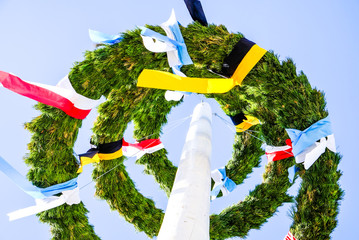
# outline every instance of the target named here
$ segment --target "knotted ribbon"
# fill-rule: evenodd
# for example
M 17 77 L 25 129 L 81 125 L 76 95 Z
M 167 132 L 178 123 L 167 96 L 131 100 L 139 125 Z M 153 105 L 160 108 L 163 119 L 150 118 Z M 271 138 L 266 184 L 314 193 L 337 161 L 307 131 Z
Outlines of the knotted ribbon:
M 284 142 L 286 142 L 286 146 L 272 146 L 266 145 L 265 149 L 265 153 L 268 159 L 268 162 L 280 160 L 285 159 L 291 157 L 293 157 L 291 140 L 289 139 L 288 139 Z
M 211 200 L 213 200 L 216 198 L 220 191 L 222 192 L 223 196 L 226 196 L 236 188 L 236 186 L 235 182 L 226 176 L 226 172 L 225 167 L 221 167 L 223 168 L 216 169 L 211 172 L 211 176 L 213 180 L 215 183 L 211 192 Z
M 333 134 L 331 127 L 331 123 L 328 115 L 328 117 L 325 118 L 318 121 L 306 129 L 302 131 L 295 129 L 286 129 L 287 132 L 292 142 L 293 152 L 294 156 L 298 155 L 312 145 L 317 141 L 324 137 L 326 137 L 332 134 Z
M 295 157 L 297 163 L 304 163 L 304 167 L 306 170 L 310 168 L 315 161 L 325 152 L 326 148 L 333 152 L 336 152 L 335 139 L 333 134 L 329 135 L 329 136 L 321 138 L 319 142 L 316 142 L 301 153 Z
M 11 221 L 32 215 L 39 213 L 43 211 L 51 209 L 57 207 L 66 203 L 67 205 L 79 204 L 81 201 L 79 193 L 79 189 L 78 187 L 74 188 L 76 189 L 63 191 L 60 196 L 53 196 L 42 199 L 35 199 L 36 205 L 29 207 L 17 210 L 13 212 L 7 214 L 9 217 L 9 221 Z
M 50 196 L 60 193 L 67 190 L 72 190 L 76 188 L 77 186 L 77 178 L 72 179 L 63 183 L 58 184 L 45 188 L 40 188 L 33 185 L 27 180 L 15 169 L 5 160 L 0 156 L 0 171 L 1 171 L 8 177 L 20 188 L 26 193 L 32 197 L 36 199 L 43 199 Z
M 8 214 L 10 221 L 17 219 L 35 214 L 61 205 L 67 203 L 70 205 L 80 202 L 78 191 L 77 177 L 66 182 L 58 184 L 45 188 L 40 188 L 33 185 L 28 181 L 16 170 L 5 160 L 0 156 L 0 170 L 6 175 L 21 189 L 26 193 L 35 199 L 36 205 L 28 208 L 18 210 L 14 212 Z M 60 193 L 63 194 L 59 197 L 53 196 Z
M 333 133 L 331 127 L 331 123 L 328 117 L 320 120 L 312 125 L 306 129 L 302 131 L 295 129 L 286 129 L 287 132 L 292 142 L 293 152 L 297 163 L 304 162 L 305 169 L 307 169 L 324 153 L 326 148 L 336 153 L 335 141 Z M 321 140 L 318 142 L 316 141 Z

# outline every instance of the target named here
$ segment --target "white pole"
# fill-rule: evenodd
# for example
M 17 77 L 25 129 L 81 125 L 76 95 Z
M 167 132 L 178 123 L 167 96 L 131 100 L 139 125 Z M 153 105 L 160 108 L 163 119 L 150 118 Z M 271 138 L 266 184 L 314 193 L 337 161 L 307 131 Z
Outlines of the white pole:
M 212 117 L 212 112 L 209 103 L 200 103 L 195 107 L 178 168 L 170 197 L 168 203 L 164 219 L 157 240 L 209 240 L 209 222 L 210 190 L 211 180 L 210 173 L 211 139 L 212 131 L 211 127 Z

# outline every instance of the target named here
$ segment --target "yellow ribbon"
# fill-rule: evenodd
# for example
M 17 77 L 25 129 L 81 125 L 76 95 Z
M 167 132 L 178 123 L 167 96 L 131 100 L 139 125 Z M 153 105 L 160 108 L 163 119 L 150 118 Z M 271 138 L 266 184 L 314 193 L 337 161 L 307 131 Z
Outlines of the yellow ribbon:
M 238 66 L 235 71 L 231 78 L 199 78 L 183 77 L 166 72 L 156 70 L 152 70 L 144 69 L 139 76 L 137 86 L 140 87 L 154 88 L 168 90 L 182 91 L 186 92 L 205 93 L 223 93 L 227 92 L 232 89 L 236 85 L 240 85 L 244 79 L 250 71 L 262 57 L 267 51 L 255 44 L 248 52 Z
M 117 151 L 113 153 L 96 153 L 92 158 L 86 157 L 80 157 L 80 167 L 77 172 L 77 173 L 81 173 L 83 170 L 83 166 L 84 166 L 91 163 L 99 163 L 101 159 L 102 160 L 112 160 L 120 157 L 123 155 L 122 150 L 122 148 Z
M 260 124 L 260 123 L 259 119 L 256 118 L 252 116 L 246 115 L 244 116 L 248 119 L 244 120 L 243 121 L 243 122 L 237 125 L 236 126 L 236 132 L 243 132 L 247 130 L 251 127 L 255 125 Z

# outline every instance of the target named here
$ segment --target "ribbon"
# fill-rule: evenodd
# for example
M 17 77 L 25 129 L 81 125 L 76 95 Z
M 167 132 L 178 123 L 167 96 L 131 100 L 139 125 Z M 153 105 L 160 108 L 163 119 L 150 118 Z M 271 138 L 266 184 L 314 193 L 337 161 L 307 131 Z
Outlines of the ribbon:
M 293 149 L 293 153 L 295 157 L 304 151 L 309 147 L 322 138 L 326 137 L 332 134 L 333 134 L 331 127 L 331 123 L 328 115 L 328 117 L 325 118 L 320 120 L 312 125 L 306 129 L 302 131 L 295 129 L 286 129 L 287 132 L 292 142 Z
M 211 173 L 211 176 L 215 183 L 211 192 L 211 200 L 213 200 L 216 198 L 220 191 L 222 192 L 223 196 L 226 196 L 236 188 L 236 186 L 235 182 L 226 176 L 226 172 L 225 167 L 221 167 L 223 168 L 213 170 Z
M 77 172 L 77 173 L 81 173 L 83 170 L 83 166 L 84 166 L 91 163 L 97 163 L 101 160 L 112 160 L 120 157 L 123 155 L 122 150 L 123 139 L 121 139 L 121 140 L 113 142 L 103 144 L 99 144 L 96 148 L 92 148 L 87 151 L 86 153 L 78 155 L 80 160 L 80 167 Z
M 197 78 L 183 77 L 166 72 L 154 70 L 144 69 L 139 76 L 137 86 L 140 87 L 154 88 L 168 90 L 174 90 L 187 92 L 204 93 L 223 93 L 227 92 L 235 86 L 232 79 L 224 79 L 216 78 L 212 79 L 206 78 Z
M 123 38 L 119 34 L 115 35 L 106 34 L 101 32 L 89 29 L 89 35 L 92 42 L 99 44 L 111 44 L 109 45 L 115 44 L 121 42 Z
M 291 157 L 293 157 L 291 141 L 292 140 L 288 139 L 286 141 L 286 146 L 281 146 L 277 147 L 273 146 L 268 146 L 268 144 L 265 148 L 265 153 L 268 159 L 268 162 L 280 160 L 285 159 Z
M 293 234 L 289 231 L 288 233 L 283 240 L 296 240 L 296 239 Z
M 231 119 L 233 123 L 236 127 L 236 132 L 243 132 L 247 130 L 251 127 L 260 123 L 259 119 L 249 115 L 245 115 L 242 113 L 240 113 L 234 116 L 230 116 Z
M 67 76 L 64 77 L 56 86 L 52 86 L 44 84 L 37 83 L 24 81 L 18 77 L 8 73 L 0 71 L 0 82 L 2 86 L 12 91 L 37 101 L 60 109 L 70 116 L 79 119 L 84 119 L 90 112 L 92 108 L 98 104 L 99 100 L 94 100 L 83 96 L 77 93 L 72 86 Z
M 254 43 L 244 38 L 242 38 L 235 46 L 231 53 L 225 60 L 222 70 L 223 74 L 228 75 L 229 73 L 232 77 L 223 79 L 215 78 L 191 78 L 184 75 L 174 75 L 166 72 L 144 69 L 139 76 L 137 86 L 142 87 L 189 92 L 202 93 L 223 93 L 227 92 L 237 85 L 240 85 L 245 77 L 263 56 L 267 51 Z M 232 74 L 232 68 L 234 69 Z
M 200 1 L 198 0 L 184 0 L 187 8 L 190 13 L 191 16 L 194 21 L 197 21 L 204 26 L 208 26 L 208 25 L 203 9 Z
M 299 170 L 299 168 L 295 165 L 289 168 L 288 169 L 288 174 L 289 182 L 292 183 L 294 182 L 295 175 Z
M 329 135 L 329 136 L 321 138 L 319 142 L 315 142 L 315 143 L 303 151 L 303 152 L 296 156 L 296 162 L 299 163 L 304 163 L 304 167 L 306 170 L 310 168 L 315 161 L 326 151 L 326 148 L 333 152 L 336 152 L 335 139 L 333 134 Z
M 123 155 L 127 157 L 131 157 L 136 156 L 137 159 L 141 158 L 142 156 L 146 154 L 150 154 L 164 148 L 164 146 L 160 139 L 149 139 L 133 144 L 129 143 L 125 141 L 123 141 Z
M 167 52 L 168 61 L 171 68 L 176 67 L 180 69 L 182 65 L 188 65 L 193 63 L 189 55 L 176 18 L 174 10 L 173 9 L 170 18 L 165 22 L 160 25 L 166 33 L 167 37 L 163 35 L 144 27 L 142 27 L 141 37 L 144 39 L 144 45 L 149 51 L 156 52 Z
M 165 99 L 168 101 L 180 101 L 183 97 L 185 94 L 183 92 L 175 91 L 168 91 L 170 90 L 166 91 L 165 95 Z
M 58 184 L 45 188 L 40 188 L 33 185 L 28 181 L 16 170 L 5 160 L 0 156 L 0 171 L 1 171 L 8 177 L 20 188 L 26 193 L 36 199 L 43 199 L 50 196 L 60 193 L 64 191 L 71 190 L 75 189 L 77 186 L 77 178 L 72 179 L 66 182 Z
M 241 38 L 236 44 L 233 48 L 230 54 L 225 58 L 223 62 L 221 72 L 218 74 L 228 77 L 232 77 L 239 86 L 245 77 L 263 56 L 266 52 L 266 50 L 260 47 L 253 42 L 245 38 Z
M 76 204 L 80 203 L 81 201 L 79 193 L 79 188 L 77 187 L 72 190 L 67 190 L 62 192 L 61 196 L 57 197 L 58 196 L 53 196 L 42 199 L 35 199 L 36 205 L 15 211 L 7 214 L 9 217 L 9 221 L 11 221 L 32 215 L 39 213 L 43 211 L 51 209 L 57 207 L 66 203 L 69 205 Z

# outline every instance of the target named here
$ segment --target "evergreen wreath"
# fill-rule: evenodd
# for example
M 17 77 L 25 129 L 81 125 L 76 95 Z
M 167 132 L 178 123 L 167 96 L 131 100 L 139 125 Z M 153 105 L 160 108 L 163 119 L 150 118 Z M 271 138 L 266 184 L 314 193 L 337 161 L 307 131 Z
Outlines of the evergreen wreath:
M 162 127 L 167 121 L 167 114 L 181 102 L 165 101 L 163 90 L 136 87 L 137 79 L 143 68 L 170 71 L 167 61 L 166 53 L 152 53 L 144 48 L 139 29 L 123 33 L 123 40 L 118 44 L 101 47 L 85 53 L 85 60 L 76 63 L 69 74 L 69 78 L 77 93 L 96 100 L 103 95 L 108 100 L 98 107 L 99 115 L 93 129 L 92 144 L 98 144 L 120 140 L 130 120 L 135 123 L 134 138 L 141 139 L 150 135 L 152 139 L 160 137 Z M 330 235 L 336 226 L 339 202 L 343 193 L 338 184 L 341 172 L 337 169 L 341 156 L 327 150 L 309 170 L 305 171 L 301 164 L 299 174 L 302 179 L 301 188 L 295 200 L 286 193 L 291 184 L 288 179 L 287 169 L 295 164 L 294 158 L 268 163 L 261 183 L 245 199 L 215 215 L 210 216 L 210 239 L 224 239 L 236 236 L 245 237 L 251 229 L 258 229 L 275 213 L 277 208 L 286 202 L 294 202 L 291 231 L 299 240 L 330 239 Z M 298 75 L 295 66 L 291 58 L 281 62 L 273 52 L 268 51 L 245 78 L 241 86 L 236 86 L 230 91 L 224 94 L 205 94 L 206 97 L 216 99 L 226 114 L 233 115 L 242 112 L 256 117 L 265 123 L 250 128 L 259 132 L 254 134 L 263 140 L 269 145 L 282 146 L 288 137 L 284 128 L 304 129 L 328 115 L 323 93 L 311 87 L 305 75 L 301 71 Z M 58 109 L 39 103 L 35 107 L 43 113 L 25 125 L 32 134 L 32 139 L 29 145 L 30 152 L 25 162 L 31 166 L 28 177 L 36 186 L 46 187 L 69 180 L 77 176 L 78 163 L 73 153 L 73 147 L 82 121 L 71 117 Z M 96 183 L 96 195 L 107 201 L 111 209 L 115 210 L 140 231 L 144 231 L 150 237 L 157 236 L 164 215 L 163 210 L 156 208 L 154 202 L 137 191 L 123 164 L 125 157 L 110 161 L 102 161 L 94 166 L 93 178 Z M 239 33 L 229 33 L 224 26 L 210 25 L 206 28 L 197 22 L 181 28 L 189 54 L 195 64 L 182 67 L 182 71 L 189 77 L 220 78 L 208 70 L 220 71 L 224 59 L 243 35 Z M 38 214 L 41 221 L 51 224 L 53 239 L 99 239 L 87 219 L 85 205 L 82 203 L 77 205 L 64 205 Z M 233 157 L 226 165 L 227 176 L 240 185 L 254 167 L 259 166 L 260 158 L 264 153 L 261 148 L 262 142 L 246 133 L 237 133 L 233 147 Z M 143 156 L 136 162 L 145 166 L 145 172 L 152 175 L 166 193 L 170 194 L 177 168 L 167 159 L 167 150 L 163 149 L 152 154 Z M 159 26 L 146 26 L 160 33 L 165 34 Z

